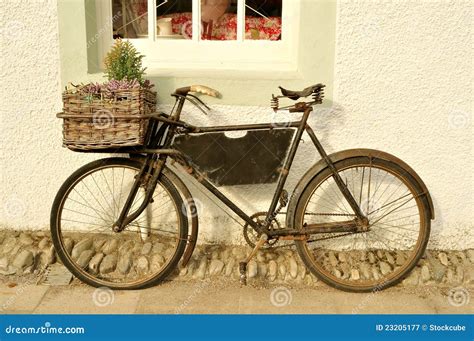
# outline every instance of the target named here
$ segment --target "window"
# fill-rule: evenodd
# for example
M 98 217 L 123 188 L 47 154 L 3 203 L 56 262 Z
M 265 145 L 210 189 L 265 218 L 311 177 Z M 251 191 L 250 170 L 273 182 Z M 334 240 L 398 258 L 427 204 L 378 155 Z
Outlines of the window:
M 295 69 L 299 22 L 299 0 L 125 0 L 105 0 L 97 2 L 98 29 L 101 34 L 101 57 L 103 57 L 115 38 L 130 39 L 145 56 L 145 62 L 150 70 L 215 69 L 286 71 Z

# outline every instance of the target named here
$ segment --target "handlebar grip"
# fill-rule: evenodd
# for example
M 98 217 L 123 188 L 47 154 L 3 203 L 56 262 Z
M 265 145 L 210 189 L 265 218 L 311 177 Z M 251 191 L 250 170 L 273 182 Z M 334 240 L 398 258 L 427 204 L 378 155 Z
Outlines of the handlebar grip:
M 176 94 L 180 95 L 185 96 L 191 91 L 191 87 L 187 86 L 189 87 L 184 87 L 176 89 L 175 92 Z
M 201 85 L 191 85 L 193 86 L 184 87 L 176 89 L 175 94 L 179 95 L 184 96 L 188 95 L 189 92 L 199 93 L 213 97 L 218 98 L 220 97 L 220 92 L 209 87 Z
M 204 94 L 212 97 L 216 97 L 216 98 L 220 97 L 220 93 L 218 91 L 206 86 L 200 85 L 192 85 L 190 88 L 190 92 L 194 92 Z

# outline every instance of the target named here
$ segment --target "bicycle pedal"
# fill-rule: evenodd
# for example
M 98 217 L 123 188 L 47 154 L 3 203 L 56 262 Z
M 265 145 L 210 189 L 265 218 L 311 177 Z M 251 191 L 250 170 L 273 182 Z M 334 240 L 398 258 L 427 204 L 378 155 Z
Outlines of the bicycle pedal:
M 247 268 L 247 263 L 245 262 L 240 262 L 239 264 L 240 280 L 240 284 L 243 285 L 247 285 L 247 276 L 246 272 Z

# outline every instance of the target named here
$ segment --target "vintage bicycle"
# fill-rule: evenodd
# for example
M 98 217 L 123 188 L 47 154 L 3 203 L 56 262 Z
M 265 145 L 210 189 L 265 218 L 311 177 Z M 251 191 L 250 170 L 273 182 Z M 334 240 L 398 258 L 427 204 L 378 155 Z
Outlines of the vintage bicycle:
M 351 149 L 328 155 L 307 121 L 315 105 L 323 103 L 324 85 L 318 84 L 299 91 L 281 90 L 281 96 L 272 96 L 271 105 L 275 111 L 287 110 L 290 114 L 299 115 L 299 119 L 278 126 L 273 123 L 199 127 L 180 120 L 184 105 L 189 102 L 204 112 L 211 110 L 198 95 L 219 96 L 218 91 L 199 85 L 177 89 L 173 94 L 175 105 L 169 114 L 157 113 L 150 115 L 145 143 L 140 146 L 105 149 L 100 151 L 120 153 L 125 155 L 94 161 L 77 170 L 64 182 L 53 203 L 51 215 L 51 234 L 57 253 L 63 264 L 79 279 L 93 286 L 106 286 L 113 289 L 139 289 L 152 286 L 164 280 L 180 266 L 186 266 L 196 245 L 199 222 L 193 197 L 183 181 L 170 165 L 179 166 L 244 221 L 244 236 L 253 249 L 239 265 L 240 281 L 246 283 L 246 266 L 258 250 L 273 247 L 282 240 L 295 246 L 304 264 L 315 275 L 330 286 L 347 291 L 364 292 L 384 289 L 401 281 L 416 265 L 427 246 L 434 209 L 428 189 L 416 172 L 401 160 L 385 152 L 368 149 Z M 189 151 L 194 149 L 203 150 L 205 146 L 194 143 L 192 138 L 216 139 L 226 133 L 244 131 L 250 134 L 268 134 L 283 152 L 283 161 L 272 168 L 276 188 L 267 212 L 248 215 L 217 188 L 210 180 L 210 172 L 203 171 Z M 285 187 L 300 142 L 305 131 L 321 157 L 300 180 L 290 196 Z M 295 101 L 291 106 L 279 107 L 282 98 Z M 277 218 L 282 215 L 287 216 L 283 225 Z M 258 158 L 257 164 L 248 169 L 259 170 Z

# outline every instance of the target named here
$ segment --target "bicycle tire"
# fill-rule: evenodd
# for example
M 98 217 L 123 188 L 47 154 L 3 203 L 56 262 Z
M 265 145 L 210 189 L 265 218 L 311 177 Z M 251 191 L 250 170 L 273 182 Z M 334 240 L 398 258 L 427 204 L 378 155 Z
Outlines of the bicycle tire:
M 349 284 L 347 279 L 344 281 L 332 274 L 319 263 L 315 260 L 316 256 L 312 255 L 309 249 L 306 241 L 296 241 L 296 245 L 298 253 L 303 262 L 313 274 L 327 284 L 338 289 L 351 292 L 371 292 L 381 290 L 397 284 L 405 278 L 413 269 L 417 264 L 425 251 L 429 239 L 430 231 L 430 208 L 429 203 L 425 196 L 417 196 L 415 200 L 418 208 L 420 219 L 419 239 L 418 240 L 412 256 L 406 264 L 403 264 L 403 268 L 392 276 L 379 281 L 370 285 Z M 417 193 L 422 186 L 417 180 L 400 165 L 393 161 L 389 161 L 377 158 L 370 158 L 363 156 L 343 159 L 335 163 L 334 165 L 338 173 L 356 166 L 373 167 L 378 167 L 398 177 L 403 183 L 407 185 L 412 192 Z M 315 193 L 318 188 L 322 188 L 323 183 L 332 177 L 332 171 L 327 167 L 321 171 L 308 183 L 303 191 L 295 212 L 294 222 L 296 227 L 300 229 L 304 229 L 304 217 L 308 203 L 311 199 L 312 193 Z M 322 253 L 328 250 L 321 250 Z
M 91 174 L 95 171 L 109 167 L 125 167 L 139 171 L 141 164 L 140 162 L 125 158 L 109 158 L 94 161 L 87 164 L 75 171 L 63 184 L 56 195 L 51 212 L 50 225 L 52 240 L 59 258 L 69 271 L 77 278 L 83 282 L 95 287 L 107 287 L 112 289 L 131 290 L 141 289 L 156 285 L 168 277 L 172 271 L 176 269 L 185 249 L 188 232 L 188 226 L 187 213 L 184 207 L 182 199 L 177 189 L 167 177 L 163 174 L 160 176 L 159 183 L 169 194 L 174 205 L 178 208 L 177 212 L 179 215 L 179 237 L 176 248 L 174 253 L 168 262 L 160 272 L 142 281 L 131 283 L 115 283 L 98 278 L 87 272 L 76 263 L 72 258 L 70 252 L 66 249 L 62 234 L 60 221 L 65 200 L 76 184 L 78 184 L 87 174 Z

